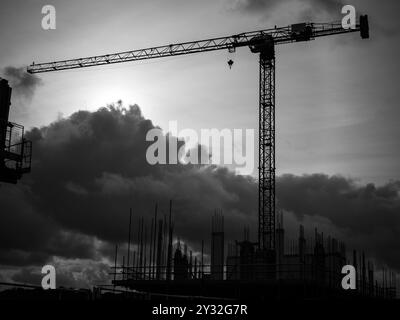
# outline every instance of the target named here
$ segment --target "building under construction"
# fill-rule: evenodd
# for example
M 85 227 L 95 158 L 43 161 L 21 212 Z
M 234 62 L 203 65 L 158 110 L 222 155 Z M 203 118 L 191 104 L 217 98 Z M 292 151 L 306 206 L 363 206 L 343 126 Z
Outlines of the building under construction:
M 201 252 L 194 252 L 173 233 L 173 223 L 170 215 L 168 222 L 165 216 L 156 223 L 157 212 L 151 222 L 150 237 L 147 237 L 143 219 L 139 223 L 136 248 L 130 255 L 133 259 L 122 257 L 122 265 L 116 253 L 112 285 L 158 297 L 198 297 L 224 299 L 308 299 L 323 298 L 346 299 L 359 298 L 392 299 L 396 297 L 395 274 L 385 270 L 377 273 L 372 262 L 367 260 L 364 253 L 360 254 L 355 251 L 349 253 L 344 244 L 334 238 L 326 237 L 315 229 L 313 235 L 307 239 L 303 225 L 299 225 L 299 232 L 296 240 L 286 240 L 282 214 L 278 215 L 275 234 L 276 240 L 276 249 L 273 255 L 265 256 L 265 251 L 258 250 L 258 243 L 250 241 L 249 229 L 244 229 L 243 240 L 225 243 L 224 220 L 221 212 L 216 212 L 212 218 L 211 238 L 206 249 L 202 240 Z M 344 276 L 341 272 L 343 266 L 349 264 L 355 266 L 357 278 L 355 290 L 343 290 L 341 283 Z

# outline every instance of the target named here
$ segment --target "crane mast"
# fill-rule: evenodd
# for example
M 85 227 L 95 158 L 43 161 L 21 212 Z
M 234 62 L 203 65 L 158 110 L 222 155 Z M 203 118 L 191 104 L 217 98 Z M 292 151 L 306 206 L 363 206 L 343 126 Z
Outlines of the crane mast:
M 368 16 L 359 16 L 359 20 L 353 28 L 343 29 L 341 22 L 327 23 L 301 23 L 288 26 L 243 33 L 226 37 L 221 37 L 189 42 L 180 43 L 110 54 L 38 64 L 33 63 L 26 69 L 30 73 L 41 73 L 134 61 L 220 50 L 226 49 L 231 50 L 241 47 L 250 47 L 251 52 L 259 54 L 259 148 L 258 189 L 258 248 L 264 260 L 268 263 L 275 262 L 275 208 L 276 204 L 275 177 L 275 45 L 314 40 L 319 37 L 356 32 L 360 32 L 361 38 L 365 39 L 369 37 Z

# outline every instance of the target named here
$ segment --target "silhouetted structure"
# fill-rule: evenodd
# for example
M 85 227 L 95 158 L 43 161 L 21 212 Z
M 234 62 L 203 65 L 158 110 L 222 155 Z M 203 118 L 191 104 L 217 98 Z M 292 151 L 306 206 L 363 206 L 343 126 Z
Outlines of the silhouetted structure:
M 216 213 L 212 218 L 211 242 L 209 260 L 210 264 L 204 264 L 203 247 L 201 257 L 198 252 L 193 258 L 193 252 L 188 253 L 187 244 L 177 240 L 171 263 L 171 272 L 163 262 L 168 254 L 164 250 L 166 239 L 160 235 L 166 234 L 166 227 L 162 220 L 159 221 L 158 235 L 158 244 L 156 250 L 157 260 L 149 263 L 146 262 L 147 253 L 145 244 L 138 242 L 143 262 L 140 268 L 121 267 L 116 268 L 116 273 L 120 278 L 113 281 L 114 284 L 150 294 L 165 294 L 169 295 L 229 298 L 279 299 L 290 298 L 296 299 L 303 298 L 396 298 L 395 277 L 392 273 L 383 271 L 381 285 L 375 280 L 373 262 L 366 261 L 365 254 L 360 255 L 353 251 L 353 264 L 357 271 L 356 290 L 344 290 L 341 286 L 343 275 L 341 271 L 343 266 L 350 263 L 347 258 L 345 245 L 334 238 L 324 236 L 315 229 L 312 239 L 306 239 L 304 227 L 300 225 L 297 241 L 286 240 L 282 214 L 278 214 L 275 233 L 276 250 L 270 257 L 265 250 L 260 250 L 257 242 L 250 241 L 249 229 L 245 227 L 243 240 L 228 244 L 227 256 L 225 258 L 225 238 L 222 213 Z M 155 267 L 157 271 L 156 276 L 152 271 Z M 143 219 L 140 226 L 143 228 Z
M 21 178 L 24 173 L 30 172 L 31 166 L 31 159 L 32 143 L 24 138 L 24 127 L 20 125 L 8 121 L 11 102 L 11 96 L 12 90 L 7 80 L 0 78 L 0 182 L 15 183 Z
M 181 250 L 181 245 L 179 239 L 178 241 L 177 248 L 174 255 L 174 278 L 175 280 L 179 280 L 188 279 L 189 277 L 188 259 L 187 255 L 187 251 L 186 249 L 184 255 Z
M 211 247 L 211 275 L 212 279 L 219 280 L 223 280 L 224 270 L 224 220 L 222 214 L 218 213 L 214 213 L 216 214 L 212 217 L 212 224 Z

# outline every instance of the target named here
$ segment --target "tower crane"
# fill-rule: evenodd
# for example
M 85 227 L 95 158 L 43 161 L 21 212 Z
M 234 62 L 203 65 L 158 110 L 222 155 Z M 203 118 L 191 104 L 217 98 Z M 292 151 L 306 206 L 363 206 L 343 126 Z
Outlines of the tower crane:
M 89 57 L 51 62 L 47 63 L 31 64 L 26 71 L 30 73 L 42 73 L 104 65 L 182 55 L 227 49 L 231 52 L 240 47 L 249 47 L 251 52 L 259 54 L 259 151 L 258 184 L 258 249 L 268 260 L 275 259 L 275 166 L 276 162 L 275 155 L 275 45 L 307 41 L 326 36 L 359 32 L 363 40 L 369 37 L 368 15 L 361 15 L 353 28 L 343 29 L 341 22 L 325 23 L 303 23 L 293 24 L 288 26 L 242 33 L 225 37 L 212 38 L 203 40 L 178 43 L 135 50 Z

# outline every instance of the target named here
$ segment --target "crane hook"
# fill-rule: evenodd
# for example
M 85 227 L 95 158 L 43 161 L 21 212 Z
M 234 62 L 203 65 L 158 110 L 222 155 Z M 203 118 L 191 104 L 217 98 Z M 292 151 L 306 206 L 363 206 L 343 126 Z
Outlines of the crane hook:
M 231 58 L 230 60 L 227 61 L 229 62 L 227 62 L 230 69 L 231 69 L 234 62 Z

